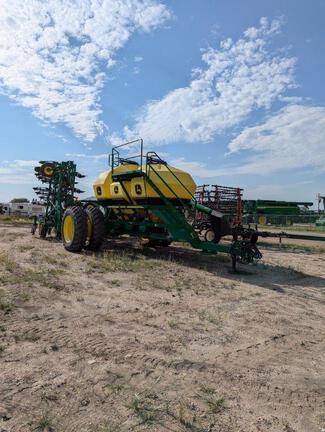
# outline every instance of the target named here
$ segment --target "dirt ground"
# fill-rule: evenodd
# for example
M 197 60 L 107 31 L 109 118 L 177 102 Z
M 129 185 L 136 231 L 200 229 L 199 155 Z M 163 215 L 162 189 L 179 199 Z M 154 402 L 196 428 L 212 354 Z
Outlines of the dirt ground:
M 320 432 L 325 429 L 325 342 L 324 338 L 325 310 L 324 302 L 325 280 L 324 249 L 267 246 L 263 243 L 263 261 L 256 266 L 240 267 L 243 271 L 232 275 L 229 258 L 224 255 L 207 256 L 180 245 L 154 250 L 128 239 L 109 241 L 100 254 L 72 254 L 65 251 L 60 243 L 32 237 L 26 227 L 0 226 L 0 432 L 46 431 L 65 432 L 155 431 L 236 432 L 266 431 L 279 432 Z

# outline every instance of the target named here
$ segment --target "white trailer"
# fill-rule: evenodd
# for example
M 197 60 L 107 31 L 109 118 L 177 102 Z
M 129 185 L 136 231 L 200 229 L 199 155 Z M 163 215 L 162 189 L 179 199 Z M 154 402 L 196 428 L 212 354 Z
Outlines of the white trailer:
M 0 203 L 0 213 L 4 215 L 10 215 L 11 208 L 11 204 L 9 203 Z
M 31 203 L 29 204 L 28 215 L 29 217 L 38 216 L 43 216 L 45 212 L 45 206 L 39 204 L 35 204 Z
M 46 208 L 42 205 L 34 203 L 20 202 L 15 202 L 13 203 L 4 203 L 0 204 L 1 213 L 5 215 L 20 216 L 24 217 L 43 216 Z
M 29 215 L 29 203 L 27 202 L 15 202 L 11 203 L 11 209 L 10 214 L 14 216 L 23 216 L 28 217 Z

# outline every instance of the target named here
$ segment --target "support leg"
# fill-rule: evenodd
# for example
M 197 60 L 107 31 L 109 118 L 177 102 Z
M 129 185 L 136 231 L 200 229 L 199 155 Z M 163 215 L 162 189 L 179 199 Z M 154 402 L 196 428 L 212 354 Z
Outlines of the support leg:
M 33 219 L 32 228 L 31 226 L 31 231 L 32 235 L 34 235 L 37 229 L 37 216 L 34 216 Z
M 235 274 L 236 273 L 236 269 L 237 257 L 236 255 L 231 255 L 232 259 L 232 270 Z

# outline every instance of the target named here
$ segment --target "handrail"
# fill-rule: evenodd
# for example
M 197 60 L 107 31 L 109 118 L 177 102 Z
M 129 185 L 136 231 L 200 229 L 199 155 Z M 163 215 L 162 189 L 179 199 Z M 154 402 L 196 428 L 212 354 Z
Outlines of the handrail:
M 134 140 L 114 146 L 111 153 L 112 157 L 111 164 L 111 170 L 113 175 L 114 167 L 115 167 L 119 166 L 120 154 L 120 152 L 116 149 L 138 142 L 140 142 L 140 154 L 129 157 L 129 159 L 140 158 L 140 166 L 142 171 L 143 165 L 143 140 L 144 139 L 141 138 Z M 115 161 L 115 154 L 117 157 L 117 161 Z
M 132 144 L 136 142 L 142 142 L 143 145 L 143 140 L 142 138 L 138 138 L 138 139 L 127 142 L 117 145 L 113 147 L 114 149 L 122 147 L 128 145 Z

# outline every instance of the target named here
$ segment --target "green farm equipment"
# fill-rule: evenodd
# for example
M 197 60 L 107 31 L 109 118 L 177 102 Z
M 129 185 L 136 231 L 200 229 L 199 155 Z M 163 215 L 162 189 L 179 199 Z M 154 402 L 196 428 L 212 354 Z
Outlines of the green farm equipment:
M 324 241 L 325 237 L 321 236 L 262 231 L 241 224 L 241 189 L 222 187 L 211 189 L 208 201 L 195 195 L 196 186 L 190 174 L 169 165 L 154 152 L 144 153 L 142 139 L 113 147 L 110 157 L 110 170 L 104 172 L 99 175 L 93 186 L 95 199 L 78 200 L 74 194 L 83 192 L 75 187 L 77 178 L 85 177 L 76 171 L 76 165 L 72 162 L 40 162 L 40 166 L 35 168 L 35 174 L 46 186 L 33 188 L 46 207 L 45 215 L 39 222 L 39 234 L 44 238 L 50 234 L 61 239 L 66 250 L 79 253 L 82 249 L 99 250 L 105 238 L 126 235 L 149 239 L 149 246 L 167 246 L 174 241 L 187 242 L 195 249 L 211 254 L 224 253 L 231 255 L 234 271 L 238 262 L 248 264 L 263 257 L 257 247 L 257 241 L 259 237 L 265 238 L 269 237 Z M 126 145 L 128 152 L 136 145 L 141 145 L 136 156 L 121 157 Z M 220 244 L 220 238 L 230 236 L 229 242 Z M 218 197 L 217 201 L 211 198 L 211 194 Z
M 244 215 L 243 220 L 249 223 L 257 223 L 260 225 L 290 225 L 294 223 L 314 223 L 317 218 L 317 215 L 309 209 L 313 204 L 312 202 L 293 202 L 270 200 L 243 200 Z
M 41 187 L 36 191 L 46 202 L 46 213 L 40 231 L 42 238 L 54 227 L 57 237 L 61 237 L 66 250 L 77 252 L 83 249 L 96 250 L 100 248 L 104 239 L 126 234 L 148 239 L 151 246 L 167 246 L 173 241 L 188 242 L 194 249 L 213 254 L 220 252 L 231 255 L 234 270 L 237 261 L 247 264 L 263 257 L 256 246 L 257 236 L 250 230 L 233 233 L 233 240 L 226 244 L 220 244 L 202 239 L 196 229 L 194 222 L 199 214 L 204 214 L 216 222 L 214 226 L 219 227 L 224 215 L 220 212 L 200 204 L 194 196 L 196 186 L 192 178 L 188 173 L 170 166 L 154 152 L 143 153 L 143 141 L 139 139 L 114 147 L 110 156 L 110 170 L 100 174 L 94 185 L 95 199 L 79 201 L 75 199 L 75 178 L 80 176 L 76 171 L 76 166 L 71 162 L 51 163 L 50 175 L 46 174 L 44 163 L 37 170 L 38 177 L 49 185 L 45 194 Z M 122 157 L 120 153 L 125 145 L 129 151 L 136 145 L 140 145 L 140 153 L 135 156 Z
M 76 202 L 75 194 L 84 192 L 75 187 L 77 178 L 85 177 L 76 171 L 76 165 L 71 161 L 64 162 L 44 161 L 40 161 L 40 166 L 35 167 L 35 175 L 45 186 L 33 188 L 41 203 L 45 205 L 45 213 L 39 222 L 39 233 L 42 238 L 45 238 L 47 234 L 54 232 L 57 238 L 61 238 L 61 227 L 63 214 L 65 210 Z

